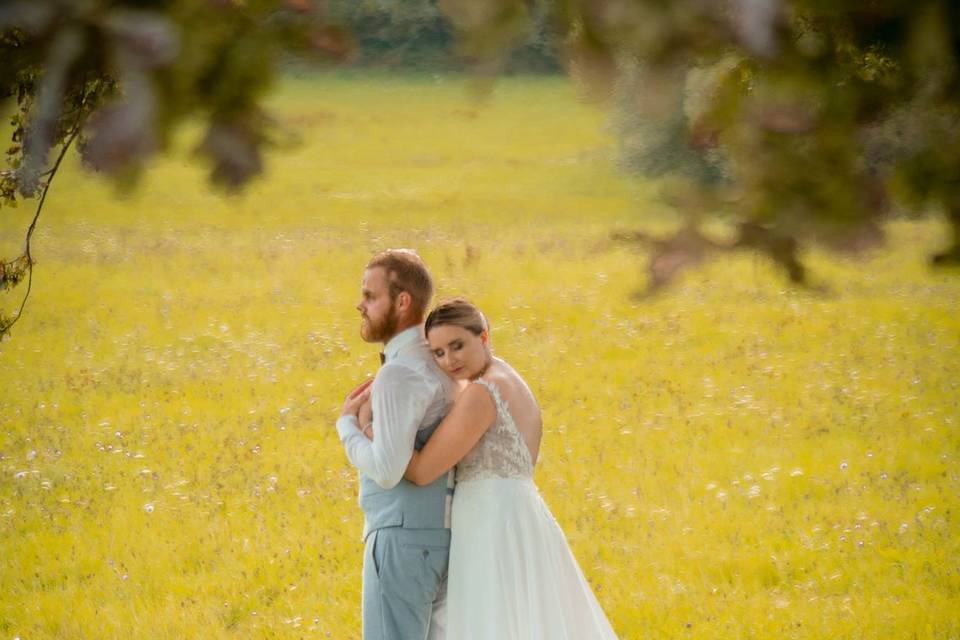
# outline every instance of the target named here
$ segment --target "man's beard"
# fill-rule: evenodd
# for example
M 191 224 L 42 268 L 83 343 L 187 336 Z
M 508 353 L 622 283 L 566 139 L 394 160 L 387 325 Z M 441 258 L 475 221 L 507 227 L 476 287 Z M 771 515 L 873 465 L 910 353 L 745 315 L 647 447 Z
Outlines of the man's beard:
M 399 323 L 399 315 L 392 306 L 379 323 L 375 323 L 367 316 L 367 322 L 361 324 L 361 336 L 365 342 L 382 342 L 391 337 L 395 334 Z

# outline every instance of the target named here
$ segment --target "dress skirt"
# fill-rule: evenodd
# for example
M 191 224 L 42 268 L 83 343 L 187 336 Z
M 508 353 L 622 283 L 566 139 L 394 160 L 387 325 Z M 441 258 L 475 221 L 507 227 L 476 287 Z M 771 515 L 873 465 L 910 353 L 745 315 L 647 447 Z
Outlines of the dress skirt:
M 452 509 L 452 533 L 447 594 L 448 640 L 603 640 L 617 638 L 573 555 L 561 529 L 530 478 L 482 478 L 457 483 Z

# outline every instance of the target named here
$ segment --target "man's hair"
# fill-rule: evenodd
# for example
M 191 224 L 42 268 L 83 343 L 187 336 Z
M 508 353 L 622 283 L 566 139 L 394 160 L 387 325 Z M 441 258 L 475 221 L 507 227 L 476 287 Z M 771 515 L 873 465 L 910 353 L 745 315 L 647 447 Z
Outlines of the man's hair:
M 383 268 L 387 277 L 391 299 L 395 301 L 401 292 L 405 291 L 410 295 L 412 311 L 418 321 L 422 320 L 433 296 L 433 283 L 432 278 L 426 266 L 422 260 L 412 249 L 387 249 L 375 255 L 366 265 L 366 269 Z

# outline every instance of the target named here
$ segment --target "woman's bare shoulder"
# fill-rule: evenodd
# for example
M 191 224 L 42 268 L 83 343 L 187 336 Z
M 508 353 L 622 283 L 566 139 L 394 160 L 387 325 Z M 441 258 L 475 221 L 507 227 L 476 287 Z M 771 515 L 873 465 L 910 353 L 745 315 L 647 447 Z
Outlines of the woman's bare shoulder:
M 524 398 L 536 405 L 536 400 L 527 382 L 507 361 L 496 359 L 497 366 L 493 366 L 480 378 L 495 385 L 503 398 Z
M 495 385 L 502 391 L 522 380 L 514 369 L 507 363 L 499 358 L 495 358 L 492 364 L 478 379 Z

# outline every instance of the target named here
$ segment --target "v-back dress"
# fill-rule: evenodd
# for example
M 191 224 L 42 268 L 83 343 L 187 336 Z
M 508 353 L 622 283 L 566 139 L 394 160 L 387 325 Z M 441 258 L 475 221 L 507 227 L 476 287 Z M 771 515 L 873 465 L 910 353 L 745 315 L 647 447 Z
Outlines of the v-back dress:
M 451 640 L 601 640 L 617 638 L 570 549 L 565 536 L 535 487 L 530 452 L 495 384 L 482 379 L 474 382 L 485 386 L 496 404 L 497 420 L 457 466 L 457 480 L 452 509 L 452 525 L 447 600 L 447 637 Z

